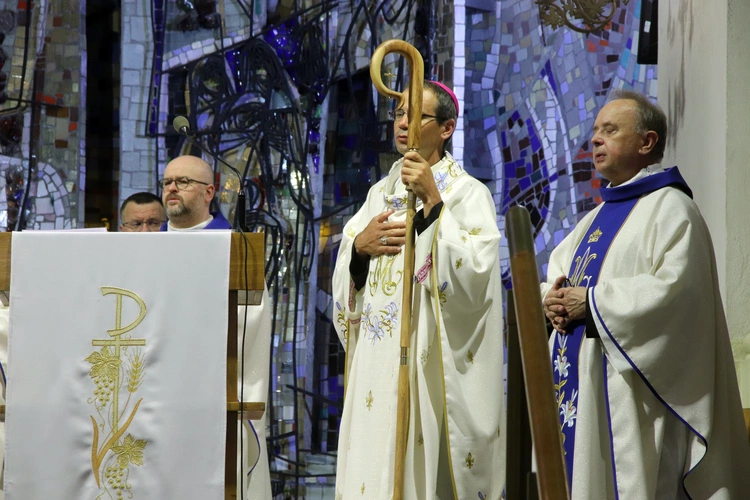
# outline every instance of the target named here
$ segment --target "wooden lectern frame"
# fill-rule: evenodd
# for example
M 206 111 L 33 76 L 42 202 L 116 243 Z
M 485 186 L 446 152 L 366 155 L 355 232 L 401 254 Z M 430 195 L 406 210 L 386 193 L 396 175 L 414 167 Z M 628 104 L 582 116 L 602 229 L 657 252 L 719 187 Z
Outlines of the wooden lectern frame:
M 238 382 L 238 367 L 240 360 L 237 334 L 238 328 L 238 304 L 249 305 L 259 305 L 265 286 L 265 242 L 263 233 L 232 233 L 231 238 L 229 277 L 229 292 L 227 342 L 227 419 L 225 467 L 225 499 L 232 500 L 237 499 L 237 445 L 238 439 L 237 420 L 258 420 L 265 411 L 265 402 L 238 402 L 237 386 Z M 12 233 L 0 233 L 0 290 L 10 291 L 11 263 L 11 249 Z M 0 415 L 4 419 L 5 405 L 0 405 Z

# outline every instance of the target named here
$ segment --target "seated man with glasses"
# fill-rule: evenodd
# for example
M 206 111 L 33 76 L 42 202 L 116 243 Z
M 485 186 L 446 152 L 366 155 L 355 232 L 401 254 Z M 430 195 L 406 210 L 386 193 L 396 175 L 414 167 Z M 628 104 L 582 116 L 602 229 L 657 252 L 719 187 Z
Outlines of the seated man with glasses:
M 214 174 L 209 164 L 202 159 L 194 156 L 180 156 L 171 161 L 166 167 L 163 179 L 159 181 L 159 186 L 162 191 L 162 199 L 166 209 L 168 220 L 161 228 L 162 231 L 185 231 L 205 229 L 229 229 L 233 227 L 219 211 L 211 213 L 209 208 L 215 192 L 213 180 Z
M 147 192 L 139 192 L 128 197 L 122 204 L 120 208 L 120 215 L 121 223 L 119 229 L 122 232 L 157 232 L 165 221 L 164 208 L 161 199 L 154 194 Z

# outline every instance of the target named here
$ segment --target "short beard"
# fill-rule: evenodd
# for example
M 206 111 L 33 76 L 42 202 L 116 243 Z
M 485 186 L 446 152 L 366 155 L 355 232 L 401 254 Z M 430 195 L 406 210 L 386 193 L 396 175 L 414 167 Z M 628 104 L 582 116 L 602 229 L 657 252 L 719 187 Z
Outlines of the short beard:
M 166 210 L 169 218 L 180 217 L 185 215 L 189 215 L 192 211 L 183 203 L 185 202 L 180 201 L 179 205 L 175 206 L 170 206 L 168 205 Z

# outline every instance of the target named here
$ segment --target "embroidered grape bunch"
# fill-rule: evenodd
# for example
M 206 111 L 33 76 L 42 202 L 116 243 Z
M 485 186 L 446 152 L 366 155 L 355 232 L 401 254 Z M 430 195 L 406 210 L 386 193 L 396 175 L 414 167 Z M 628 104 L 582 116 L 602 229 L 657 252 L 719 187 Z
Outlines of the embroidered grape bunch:
M 96 402 L 98 408 L 105 408 L 111 400 L 112 394 L 115 389 L 115 381 L 122 361 L 111 352 L 108 346 L 104 346 L 102 349 L 91 354 L 86 360 L 92 364 L 90 375 L 96 386 L 94 393 L 94 399 L 88 402 Z
M 114 380 L 108 379 L 105 377 L 97 377 L 94 381 L 97 387 L 95 391 L 94 390 L 95 399 L 99 401 L 99 407 L 104 408 L 110 402 L 111 396 L 114 389 Z
M 130 491 L 130 486 L 125 476 L 123 468 L 120 467 L 119 463 L 115 463 L 115 464 L 106 468 L 105 477 L 110 488 L 116 492 L 117 498 L 122 498 L 122 491 Z

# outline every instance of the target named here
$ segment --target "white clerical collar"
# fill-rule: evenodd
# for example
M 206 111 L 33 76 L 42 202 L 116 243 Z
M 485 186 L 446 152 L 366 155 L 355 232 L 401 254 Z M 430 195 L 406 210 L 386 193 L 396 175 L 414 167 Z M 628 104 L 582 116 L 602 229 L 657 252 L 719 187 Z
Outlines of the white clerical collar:
M 658 174 L 664 172 L 664 168 L 662 167 L 660 163 L 655 163 L 644 168 L 639 171 L 635 176 L 619 185 L 613 187 L 615 188 L 627 185 L 651 175 Z
M 213 221 L 213 216 L 209 214 L 209 218 L 203 222 L 196 225 L 192 227 L 186 228 L 177 228 L 172 226 L 171 223 L 168 223 L 167 230 L 170 231 L 175 231 L 179 232 L 188 231 L 202 230 L 207 226 Z

